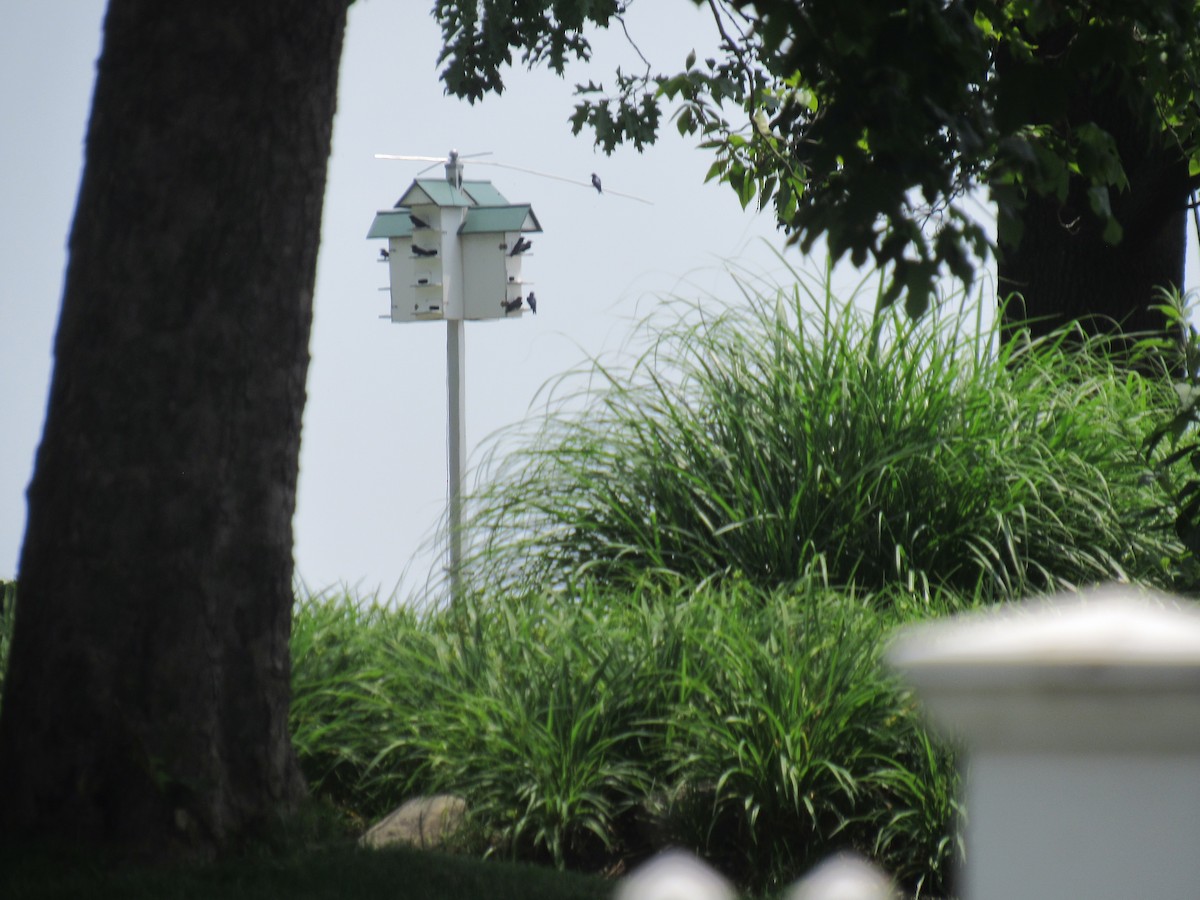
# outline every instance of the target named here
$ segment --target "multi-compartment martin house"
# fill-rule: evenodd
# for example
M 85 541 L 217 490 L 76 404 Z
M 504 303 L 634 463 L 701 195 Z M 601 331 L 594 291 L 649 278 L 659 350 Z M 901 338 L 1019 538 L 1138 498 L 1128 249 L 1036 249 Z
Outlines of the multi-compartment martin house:
M 446 179 L 415 179 L 393 208 L 377 212 L 368 234 L 368 239 L 387 239 L 387 247 L 380 259 L 389 266 L 390 318 L 393 322 L 440 320 L 481 320 L 519 317 L 527 308 L 531 284 L 522 277 L 522 261 L 531 243 L 523 235 L 543 231 L 529 204 L 512 204 L 488 181 L 462 180 L 463 164 L 453 152 L 445 165 Z

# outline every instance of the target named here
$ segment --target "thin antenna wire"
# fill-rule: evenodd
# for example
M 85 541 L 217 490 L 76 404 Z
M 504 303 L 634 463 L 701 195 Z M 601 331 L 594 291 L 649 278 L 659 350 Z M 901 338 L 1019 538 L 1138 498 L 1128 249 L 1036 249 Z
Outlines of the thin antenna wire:
M 586 188 L 593 189 L 592 182 L 585 182 L 535 170 L 501 163 L 485 161 L 478 161 L 474 164 L 496 166 L 538 176 L 562 181 Z M 634 200 L 650 205 L 654 205 L 651 201 L 629 194 L 611 190 L 606 188 L 603 193 Z
M 594 189 L 591 182 L 585 182 L 527 168 L 489 161 L 479 160 L 473 160 L 472 165 L 486 165 L 504 168 L 537 176 L 561 181 L 590 189 Z M 375 154 L 375 158 L 380 159 L 445 162 L 445 158 L 437 157 L 384 154 Z M 605 188 L 602 193 L 633 200 L 649 205 L 655 205 L 650 201 L 634 195 Z M 434 168 L 430 166 L 422 172 Z M 460 155 L 460 159 L 466 158 Z

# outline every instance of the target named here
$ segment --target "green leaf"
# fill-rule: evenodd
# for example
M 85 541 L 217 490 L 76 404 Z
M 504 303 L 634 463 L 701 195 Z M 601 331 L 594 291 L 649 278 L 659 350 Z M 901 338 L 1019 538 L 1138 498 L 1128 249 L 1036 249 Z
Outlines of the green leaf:
M 1075 135 L 1078 145 L 1076 152 L 1080 173 L 1094 183 L 1126 188 L 1129 183 L 1113 136 L 1092 122 L 1087 122 L 1075 128 Z
M 694 128 L 692 116 L 690 109 L 683 107 L 676 116 L 676 126 L 678 131 L 681 136 L 693 132 Z
M 1089 203 L 1093 212 L 1103 223 L 1103 240 L 1108 243 L 1114 245 L 1120 242 L 1123 236 L 1123 228 L 1113 215 L 1110 202 L 1109 188 L 1097 184 L 1088 190 Z

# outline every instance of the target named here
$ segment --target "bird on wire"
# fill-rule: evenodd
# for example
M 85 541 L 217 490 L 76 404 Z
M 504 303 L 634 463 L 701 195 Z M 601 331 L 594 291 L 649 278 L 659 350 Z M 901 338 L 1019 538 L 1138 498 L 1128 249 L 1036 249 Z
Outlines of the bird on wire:
M 602 193 L 601 181 L 598 175 L 592 172 L 591 177 L 591 182 L 592 186 L 596 189 L 598 193 Z

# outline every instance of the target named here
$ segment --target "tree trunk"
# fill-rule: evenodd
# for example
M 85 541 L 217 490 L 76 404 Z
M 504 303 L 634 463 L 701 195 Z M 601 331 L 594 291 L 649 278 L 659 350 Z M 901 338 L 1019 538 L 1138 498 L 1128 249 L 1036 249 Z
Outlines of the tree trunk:
M 1026 327 L 1035 335 L 1043 335 L 1069 322 L 1078 322 L 1086 334 L 1163 334 L 1166 320 L 1152 308 L 1162 301 L 1161 289 L 1182 289 L 1185 273 L 1188 195 L 1192 187 L 1185 155 L 1162 131 L 1149 97 L 1136 102 L 1137 89 L 1118 90 L 1116 70 L 1105 79 L 1075 83 L 1064 121 L 1057 123 L 1067 129 L 1094 122 L 1112 136 L 1130 184 L 1127 190 L 1110 190 L 1111 208 L 1124 233 L 1118 244 L 1108 244 L 1103 237 L 1103 225 L 1091 210 L 1087 195 L 1088 183 L 1078 177 L 1071 178 L 1065 203 L 1051 197 L 1030 196 L 1021 216 L 1023 235 L 1017 247 L 1001 246 L 998 267 L 1001 298 L 1016 295 L 1004 311 L 1007 325 Z M 1062 35 L 1045 38 L 1040 52 L 1051 71 L 1066 55 Z M 997 61 L 1001 72 L 1018 64 L 1003 56 Z
M 1021 216 L 1024 234 L 1017 248 L 1001 248 L 998 272 L 1002 296 L 1016 295 L 1005 309 L 1007 323 L 1027 327 L 1034 335 L 1043 335 L 1071 320 L 1079 322 L 1085 333 L 1163 334 L 1166 320 L 1153 307 L 1162 302 L 1161 289 L 1182 289 L 1185 273 L 1188 181 L 1186 163 L 1179 164 L 1177 154 L 1160 153 L 1154 159 L 1143 159 L 1138 170 L 1131 173 L 1131 189 L 1114 202 L 1114 213 L 1124 229 L 1124 238 L 1113 246 L 1103 240 L 1101 223 L 1091 214 L 1083 185 L 1074 185 L 1066 205 L 1051 198 L 1031 198 Z
M 294 807 L 305 792 L 287 729 L 292 588 L 292 528 L 316 260 L 347 0 L 188 0 L 111 0 L 106 20 L 59 326 L 47 418 L 29 493 L 29 518 L 20 560 L 17 621 L 0 724 L 0 828 L 8 836 L 96 843 L 150 856 L 210 854 Z

